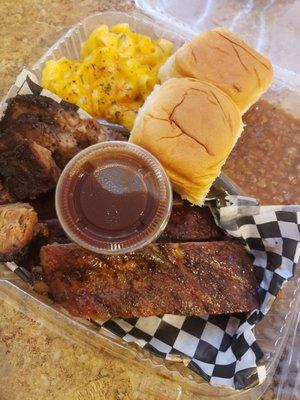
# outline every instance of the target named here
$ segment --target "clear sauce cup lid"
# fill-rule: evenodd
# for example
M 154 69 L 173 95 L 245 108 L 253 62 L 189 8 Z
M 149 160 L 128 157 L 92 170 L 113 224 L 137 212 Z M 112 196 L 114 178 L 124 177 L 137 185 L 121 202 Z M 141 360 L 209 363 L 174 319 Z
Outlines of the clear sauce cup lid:
M 160 234 L 167 224 L 170 215 L 172 204 L 172 188 L 166 173 L 158 160 L 147 151 L 140 147 L 130 143 L 118 141 L 101 143 L 91 146 L 77 154 L 67 165 L 63 171 L 58 182 L 55 201 L 58 218 L 63 228 L 72 241 L 94 252 L 105 254 L 121 254 L 138 249 L 154 241 Z

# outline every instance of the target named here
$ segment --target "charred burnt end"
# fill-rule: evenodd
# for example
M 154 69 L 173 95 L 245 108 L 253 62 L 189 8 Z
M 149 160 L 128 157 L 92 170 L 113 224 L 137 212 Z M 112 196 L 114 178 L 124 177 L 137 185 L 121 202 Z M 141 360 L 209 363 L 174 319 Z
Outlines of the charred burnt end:
M 29 95 L 18 95 L 8 101 L 8 105 L 0 125 L 0 168 L 2 181 L 8 192 L 18 200 L 33 198 L 38 195 L 54 188 L 59 174 L 59 168 L 63 168 L 69 160 L 81 150 L 86 147 L 102 141 L 119 139 L 119 133 L 101 126 L 94 119 L 81 119 L 78 113 L 71 107 L 63 103 L 61 104 L 47 97 L 36 94 Z M 47 166 L 43 162 L 45 158 Z M 5 201 L 5 195 L 2 200 Z
M 6 186 L 10 192 L 16 199 L 21 200 L 35 197 L 36 195 L 47 191 L 55 187 L 60 173 L 60 170 L 54 162 L 49 151 L 42 147 L 31 141 L 24 141 L 13 149 L 0 153 L 0 170 Z
M 3 179 L 2 180 L 0 175 L 0 205 L 6 204 L 8 203 L 12 203 L 16 201 L 16 200 L 5 185 Z
M 44 221 L 57 219 L 57 217 L 55 207 L 55 189 L 50 190 L 45 193 L 38 194 L 34 199 L 30 199 L 29 202 L 33 207 L 37 213 L 39 218 L 39 220 Z

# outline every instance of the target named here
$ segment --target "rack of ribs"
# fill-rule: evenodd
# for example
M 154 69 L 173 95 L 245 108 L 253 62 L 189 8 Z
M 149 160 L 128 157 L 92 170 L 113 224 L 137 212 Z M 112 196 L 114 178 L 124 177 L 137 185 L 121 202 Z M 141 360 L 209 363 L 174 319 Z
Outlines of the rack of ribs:
M 159 315 L 167 313 L 187 316 L 196 315 L 247 312 L 258 307 L 257 283 L 253 273 L 251 259 L 240 244 L 223 241 L 215 242 L 164 244 L 152 244 L 143 249 L 123 255 L 109 256 L 92 253 L 74 244 L 53 244 L 42 247 L 40 255 L 44 278 L 55 301 L 60 304 L 73 315 L 91 318 L 134 317 Z

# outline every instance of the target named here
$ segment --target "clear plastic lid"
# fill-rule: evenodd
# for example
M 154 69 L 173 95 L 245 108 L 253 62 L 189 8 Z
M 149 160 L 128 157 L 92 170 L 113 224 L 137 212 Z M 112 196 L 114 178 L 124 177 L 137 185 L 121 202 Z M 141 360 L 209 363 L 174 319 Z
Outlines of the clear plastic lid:
M 135 0 L 138 5 L 143 4 L 142 11 L 129 14 L 115 11 L 94 14 L 87 17 L 58 40 L 32 68 L 39 77 L 45 61 L 62 57 L 78 58 L 80 45 L 92 30 L 100 24 L 112 25 L 127 21 L 134 30 L 152 36 L 161 36 L 173 41 L 175 49 L 181 45 L 184 39 L 215 26 L 223 26 L 230 28 L 232 19 L 234 23 L 233 31 L 242 36 L 256 47 L 256 39 L 259 35 L 257 29 L 258 21 L 266 35 L 265 46 L 261 51 L 270 57 L 272 61 L 286 70 L 285 79 L 281 80 L 276 66 L 276 78 L 274 84 L 265 96 L 274 106 L 278 105 L 299 119 L 300 102 L 299 89 L 300 76 L 293 72 L 300 70 L 300 63 L 297 70 L 290 60 L 299 60 L 299 48 L 295 45 L 300 32 L 300 25 L 289 23 L 298 18 L 299 2 L 294 0 L 288 2 L 263 0 L 259 2 L 249 1 L 242 3 L 238 0 L 190 0 L 186 2 L 179 0 Z M 299 276 L 296 268 L 296 277 L 286 284 L 282 292 L 269 312 L 255 329 L 255 333 L 266 359 L 267 379 L 260 385 L 245 391 L 235 391 L 224 388 L 213 387 L 198 375 L 193 373 L 182 364 L 166 361 L 151 354 L 147 351 L 130 345 L 103 328 L 99 329 L 90 321 L 77 319 L 62 313 L 61 309 L 42 298 L 36 301 L 37 295 L 33 293 L 30 287 L 16 279 L 16 274 L 0 276 L 0 297 L 4 296 L 10 303 L 16 298 L 17 308 L 24 312 L 33 314 L 33 318 L 44 323 L 69 339 L 94 351 L 98 348 L 102 354 L 108 352 L 109 359 L 115 354 L 120 359 L 127 360 L 129 368 L 136 363 L 141 369 L 141 373 L 147 380 L 141 380 L 139 389 L 143 392 L 139 397 L 166 399 L 182 399 L 187 397 L 187 390 L 193 392 L 192 397 L 210 399 L 223 398 L 252 400 L 260 398 L 272 380 L 289 333 L 293 336 L 298 334 L 295 328 L 295 321 L 298 317 L 300 296 L 299 291 Z M 292 372 L 299 366 L 298 347 L 293 347 L 297 341 L 288 342 L 286 357 L 289 361 L 287 366 L 281 365 L 275 380 L 282 388 L 277 398 L 300 399 L 299 385 L 286 391 L 285 387 L 290 384 L 286 377 L 292 377 Z M 165 376 L 168 380 L 154 381 L 154 374 L 160 377 Z M 286 33 L 290 28 L 290 35 L 285 41 Z M 294 378 L 298 382 L 299 374 Z M 265 8 L 264 15 L 260 13 Z
M 72 159 L 64 169 L 57 186 L 56 195 L 56 208 L 58 217 L 64 230 L 73 241 L 94 252 L 106 254 L 120 254 L 135 250 L 144 246 L 155 240 L 165 227 L 169 217 L 172 205 L 172 192 L 169 180 L 162 166 L 151 154 L 140 147 L 129 143 L 116 141 L 102 143 L 91 146 L 81 152 Z
M 181 34 L 185 31 L 187 35 L 192 35 L 212 29 L 218 26 L 223 26 L 241 36 L 254 47 L 272 60 L 274 65 L 294 73 L 300 74 L 300 46 L 295 45 L 298 41 L 300 30 L 299 18 L 300 10 L 300 2 L 296 0 L 287 1 L 273 0 L 249 1 L 231 0 L 191 0 L 187 2 L 180 0 L 135 0 L 136 6 L 157 20 L 163 21 L 165 25 L 175 27 Z

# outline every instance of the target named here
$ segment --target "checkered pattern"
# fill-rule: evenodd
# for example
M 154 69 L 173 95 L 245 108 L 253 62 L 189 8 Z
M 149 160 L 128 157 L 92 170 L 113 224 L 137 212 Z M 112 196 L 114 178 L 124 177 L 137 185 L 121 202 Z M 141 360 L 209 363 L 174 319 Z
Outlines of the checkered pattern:
M 230 235 L 240 240 L 254 257 L 254 271 L 259 283 L 260 308 L 247 315 L 243 314 L 200 317 L 188 317 L 169 315 L 145 318 L 118 319 L 103 321 L 95 321 L 100 327 L 122 338 L 127 342 L 133 342 L 155 354 L 168 360 L 181 361 L 189 368 L 202 376 L 213 385 L 221 385 L 241 389 L 249 388 L 262 382 L 266 375 L 262 352 L 257 343 L 252 329 L 268 311 L 283 284 L 292 277 L 300 252 L 300 206 L 260 206 L 256 199 L 228 195 L 225 207 L 217 206 L 211 208 L 217 224 Z M 10 97 L 18 94 L 35 93 L 49 96 L 62 103 L 60 98 L 45 90 L 35 83 L 35 77 L 24 70 L 19 77 L 15 86 L 9 93 Z M 89 116 L 75 106 L 71 106 L 85 118 Z M 19 271 L 13 266 L 15 272 Z
M 186 366 L 200 375 L 214 385 L 223 385 L 241 389 L 257 384 L 263 381 L 265 377 L 265 370 L 263 364 L 263 355 L 257 343 L 250 327 L 242 334 L 237 336 L 238 330 L 246 320 L 244 315 L 231 316 L 227 315 L 202 317 L 185 317 L 166 314 L 161 317 L 135 318 L 125 320 L 121 319 L 102 321 L 95 321 L 99 326 L 121 337 L 127 342 L 133 342 L 159 356 L 174 361 L 182 361 Z
M 268 311 L 278 292 L 284 283 L 293 276 L 294 269 L 300 255 L 300 206 L 259 206 L 256 199 L 234 196 L 227 196 L 226 205 L 212 210 L 218 225 L 228 233 L 242 241 L 248 250 L 254 257 L 254 271 L 259 282 L 260 309 L 254 311 L 247 316 L 243 314 L 232 316 L 228 315 L 201 317 L 187 317 L 168 315 L 160 317 L 138 318 L 126 320 L 119 319 L 104 321 L 96 321 L 102 328 L 110 331 L 121 337 L 126 341 L 136 343 L 141 347 L 169 360 L 180 360 L 188 367 L 201 375 L 213 385 L 223 385 L 243 389 L 259 384 L 265 379 L 266 374 L 264 365 L 263 354 L 257 343 L 252 329 Z

